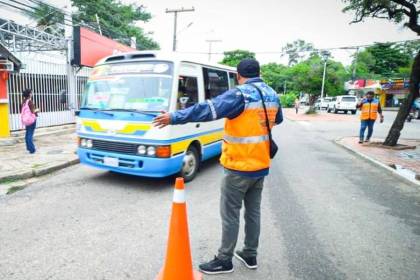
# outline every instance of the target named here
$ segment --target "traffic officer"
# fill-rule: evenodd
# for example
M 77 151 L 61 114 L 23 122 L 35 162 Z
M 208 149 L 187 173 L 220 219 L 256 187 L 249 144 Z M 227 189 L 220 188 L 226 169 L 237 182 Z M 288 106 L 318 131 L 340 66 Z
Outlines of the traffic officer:
M 264 178 L 269 174 L 270 161 L 269 140 L 265 114 L 260 93 L 255 87 L 259 88 L 262 94 L 268 115 L 270 126 L 281 123 L 283 119 L 280 101 L 275 91 L 263 82 L 260 77 L 260 67 L 258 61 L 251 59 L 244 59 L 237 66 L 237 75 L 239 86 L 203 103 L 199 103 L 186 109 L 160 115 L 154 119 L 154 125 L 158 127 L 169 125 L 184 124 L 188 122 L 203 122 L 226 118 L 222 152 L 220 161 L 225 170 L 221 188 L 220 211 L 222 222 L 222 236 L 221 245 L 214 259 L 198 266 L 203 273 L 211 274 L 228 273 L 233 272 L 232 259 L 234 255 L 250 269 L 257 269 L 257 250 L 259 242 L 260 228 L 260 204 Z M 240 212 L 243 201 L 245 208 L 245 237 L 243 249 L 234 253 L 238 236 L 239 228 Z
M 361 112 L 360 116 L 361 120 L 361 124 L 359 138 L 359 143 L 369 142 L 371 137 L 373 133 L 373 127 L 379 113 L 380 117 L 380 122 L 382 123 L 384 119 L 379 101 L 379 100 L 374 98 L 374 92 L 370 91 L 366 93 L 366 97 L 361 100 L 357 105 L 357 108 L 360 108 Z M 368 132 L 366 140 L 364 139 L 365 129 L 368 128 Z

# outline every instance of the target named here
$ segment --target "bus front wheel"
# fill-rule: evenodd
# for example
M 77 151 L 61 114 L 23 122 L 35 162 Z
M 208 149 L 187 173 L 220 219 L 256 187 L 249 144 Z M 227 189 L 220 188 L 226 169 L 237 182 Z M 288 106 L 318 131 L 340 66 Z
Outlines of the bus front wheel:
M 183 159 L 183 161 L 182 168 L 180 172 L 180 176 L 184 178 L 185 182 L 188 182 L 194 179 L 198 172 L 200 160 L 199 153 L 196 147 L 192 146 L 190 146 L 187 151 Z

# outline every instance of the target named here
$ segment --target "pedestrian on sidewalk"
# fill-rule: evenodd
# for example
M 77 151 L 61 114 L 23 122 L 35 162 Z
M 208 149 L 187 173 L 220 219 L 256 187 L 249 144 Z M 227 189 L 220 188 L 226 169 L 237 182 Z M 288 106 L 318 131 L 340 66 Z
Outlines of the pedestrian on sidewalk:
M 233 272 L 232 258 L 234 256 L 244 263 L 249 269 L 257 269 L 257 254 L 260 232 L 260 209 L 264 178 L 268 175 L 270 164 L 270 135 L 267 124 L 271 127 L 283 121 L 281 105 L 276 92 L 260 78 L 260 67 L 258 61 L 251 59 L 244 59 L 237 66 L 237 75 L 239 86 L 203 103 L 199 103 L 184 110 L 180 110 L 173 113 L 165 113 L 155 118 L 154 125 L 160 127 L 191 122 L 203 122 L 226 118 L 222 152 L 220 161 L 224 168 L 224 176 L 221 187 L 220 212 L 222 223 L 222 232 L 221 245 L 214 259 L 199 266 L 200 270 L 207 274 L 216 274 Z M 245 237 L 243 250 L 234 252 L 237 242 L 242 202 L 245 207 Z
M 369 142 L 373 133 L 373 129 L 378 113 L 380 116 L 380 122 L 382 123 L 384 120 L 381 107 L 378 99 L 374 98 L 374 91 L 369 91 L 362 100 L 357 103 L 357 108 L 360 108 L 361 112 L 360 117 L 361 115 L 361 122 L 359 138 L 359 143 Z M 366 139 L 364 137 L 365 131 L 367 127 L 368 133 Z
M 30 154 L 34 154 L 36 150 L 35 146 L 33 142 L 33 136 L 35 131 L 36 125 L 36 119 L 38 115 L 39 110 L 35 106 L 32 99 L 32 89 L 25 89 L 22 94 L 23 98 L 23 101 L 21 105 L 22 122 L 24 123 L 26 131 L 25 134 L 25 138 L 26 148 Z
M 295 108 L 296 114 L 298 114 L 298 110 L 299 110 L 300 103 L 298 98 L 296 98 L 294 102 L 294 106 Z

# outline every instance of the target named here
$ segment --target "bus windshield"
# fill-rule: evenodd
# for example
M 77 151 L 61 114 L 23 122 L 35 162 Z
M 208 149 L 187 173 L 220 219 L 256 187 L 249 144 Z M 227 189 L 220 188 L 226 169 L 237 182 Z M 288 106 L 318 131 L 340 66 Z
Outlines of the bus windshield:
M 85 89 L 84 95 L 81 107 L 86 109 L 109 110 L 130 110 L 149 111 L 153 112 L 158 111 L 167 111 L 169 108 L 169 102 L 171 97 L 172 85 L 172 65 L 167 62 L 133 62 L 131 63 L 103 65 L 94 69 Z

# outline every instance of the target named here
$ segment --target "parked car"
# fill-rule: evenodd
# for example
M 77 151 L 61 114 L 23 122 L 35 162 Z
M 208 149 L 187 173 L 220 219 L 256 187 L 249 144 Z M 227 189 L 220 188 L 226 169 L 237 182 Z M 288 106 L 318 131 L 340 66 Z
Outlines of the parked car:
M 327 112 L 331 113 L 329 112 L 337 113 L 341 111 L 347 114 L 350 110 L 352 114 L 356 114 L 357 108 L 357 99 L 355 96 L 347 95 L 343 95 L 341 96 L 333 97 L 333 99 L 328 103 Z
M 317 99 L 314 104 L 315 109 L 318 110 L 320 109 L 320 105 L 321 101 L 320 99 Z
M 328 107 L 329 101 L 330 103 L 333 98 L 334 97 L 326 97 L 321 99 L 320 98 L 320 103 L 319 108 L 320 110 L 325 109 L 329 108 Z

